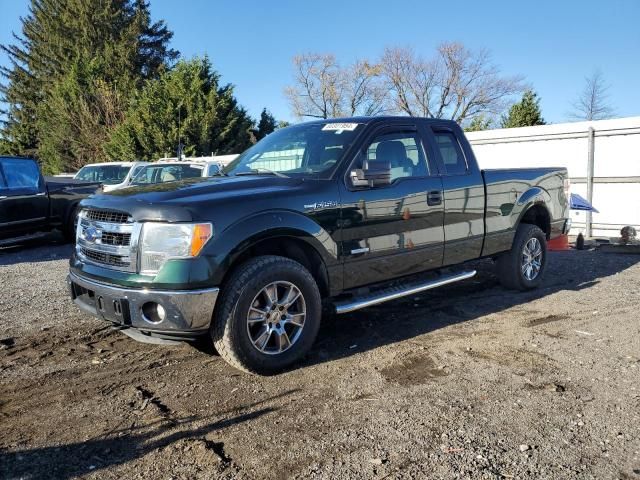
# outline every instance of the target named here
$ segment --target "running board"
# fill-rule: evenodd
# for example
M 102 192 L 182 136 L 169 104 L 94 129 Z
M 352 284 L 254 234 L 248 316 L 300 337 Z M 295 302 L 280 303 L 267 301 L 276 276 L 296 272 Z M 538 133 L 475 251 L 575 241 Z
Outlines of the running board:
M 28 234 L 24 235 L 0 240 L 0 247 L 9 246 L 17 246 L 21 242 L 30 241 L 40 239 L 45 237 L 50 232 L 36 232 L 38 233 Z
M 470 278 L 476 275 L 476 270 L 471 270 L 460 273 L 448 275 L 444 275 L 436 279 L 425 282 L 415 282 L 403 285 L 392 287 L 363 296 L 352 300 L 336 302 L 335 304 L 336 313 L 341 314 L 350 312 L 382 303 L 418 293 Z

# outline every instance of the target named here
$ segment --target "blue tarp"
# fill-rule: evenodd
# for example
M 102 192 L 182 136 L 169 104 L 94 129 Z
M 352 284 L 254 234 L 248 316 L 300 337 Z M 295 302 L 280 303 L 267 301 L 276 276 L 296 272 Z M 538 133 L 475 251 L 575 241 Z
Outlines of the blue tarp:
M 597 209 L 592 206 L 586 199 L 577 194 L 571 193 L 570 196 L 570 208 L 574 210 L 589 211 L 596 212 L 594 213 L 599 213 Z

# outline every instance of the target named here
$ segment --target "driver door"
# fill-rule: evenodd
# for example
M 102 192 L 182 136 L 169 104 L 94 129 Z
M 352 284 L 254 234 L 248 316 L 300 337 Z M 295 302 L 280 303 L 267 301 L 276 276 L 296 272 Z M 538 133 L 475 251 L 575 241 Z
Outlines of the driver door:
M 428 158 L 422 133 L 414 123 L 374 130 L 348 170 L 341 187 L 342 208 L 341 215 L 341 254 L 343 261 L 345 289 L 357 287 L 440 267 L 443 261 L 444 235 L 444 211 L 442 197 L 442 181 L 437 172 L 435 164 Z M 348 173 L 355 168 L 361 168 L 364 159 L 388 162 L 391 166 L 391 184 L 371 187 L 353 187 Z
M 0 212 L 0 238 L 9 238 L 38 231 L 47 225 L 49 213 L 49 201 L 44 180 L 41 176 L 36 162 L 30 159 L 12 158 L 0 158 Z

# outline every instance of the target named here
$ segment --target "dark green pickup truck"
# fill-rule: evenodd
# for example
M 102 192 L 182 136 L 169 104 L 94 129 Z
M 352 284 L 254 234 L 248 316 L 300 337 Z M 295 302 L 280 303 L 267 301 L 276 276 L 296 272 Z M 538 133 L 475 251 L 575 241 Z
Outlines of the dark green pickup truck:
M 546 241 L 569 231 L 568 181 L 565 168 L 480 170 L 470 146 L 458 125 L 450 121 L 401 117 L 378 117 L 315 121 L 278 130 L 239 156 L 216 176 L 127 189 L 92 197 L 83 201 L 68 281 L 72 298 L 78 306 L 140 340 L 155 342 L 208 338 L 226 361 L 243 370 L 263 374 L 277 372 L 301 358 L 312 346 L 320 325 L 323 302 L 340 314 L 469 278 L 475 274 L 464 262 L 485 257 L 495 258 L 499 278 L 507 288 L 534 289 L 541 282 L 547 260 Z

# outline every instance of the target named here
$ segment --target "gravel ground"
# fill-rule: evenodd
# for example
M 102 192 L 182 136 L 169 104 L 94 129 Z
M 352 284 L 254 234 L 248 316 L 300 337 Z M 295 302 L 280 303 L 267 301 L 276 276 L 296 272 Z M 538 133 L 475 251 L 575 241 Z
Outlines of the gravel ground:
M 275 377 L 254 377 L 237 372 L 218 358 L 187 345 L 171 347 L 139 344 L 97 320 L 80 313 L 68 299 L 64 280 L 71 247 L 55 243 L 0 251 L 0 478 L 426 478 L 557 478 L 640 479 L 640 256 L 608 254 L 593 251 L 552 253 L 544 287 L 532 293 L 507 292 L 498 286 L 489 261 L 476 262 L 479 274 L 475 279 L 340 317 L 325 319 L 314 349 L 300 367 Z

